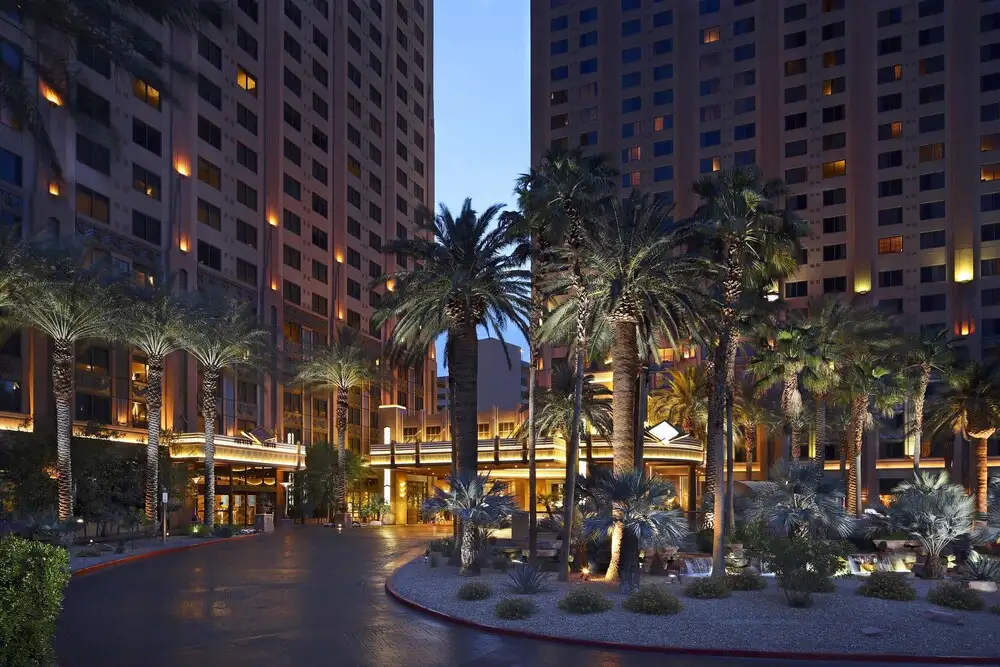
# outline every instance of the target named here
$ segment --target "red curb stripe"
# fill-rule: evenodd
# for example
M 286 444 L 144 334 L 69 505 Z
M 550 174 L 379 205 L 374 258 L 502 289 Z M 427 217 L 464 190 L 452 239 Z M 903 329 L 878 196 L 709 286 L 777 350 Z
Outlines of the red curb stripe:
M 945 656 L 916 656 L 912 655 L 855 653 L 758 651 L 674 646 L 659 646 L 547 635 L 530 631 L 492 626 L 453 616 L 427 607 L 402 595 L 391 585 L 391 577 L 386 580 L 384 587 L 388 595 L 404 605 L 439 619 L 455 624 L 494 634 L 593 648 L 676 655 L 687 655 L 738 658 L 762 658 L 792 660 L 946 664 L 977 665 L 1000 665 L 1000 658 Z
M 222 538 L 151 551 L 101 563 L 82 568 L 73 572 L 72 579 L 89 574 L 111 567 L 151 557 L 222 543 L 233 540 L 255 537 L 262 533 L 255 533 L 226 538 Z

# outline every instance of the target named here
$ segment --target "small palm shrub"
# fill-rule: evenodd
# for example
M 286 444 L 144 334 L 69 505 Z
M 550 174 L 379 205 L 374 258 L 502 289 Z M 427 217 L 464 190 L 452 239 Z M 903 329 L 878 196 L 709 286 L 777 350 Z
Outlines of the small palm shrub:
M 213 526 L 211 533 L 215 537 L 226 538 L 233 537 L 236 533 L 236 528 L 230 524 L 218 524 Z
M 613 608 L 613 603 L 608 598 L 596 591 L 584 586 L 576 586 L 557 603 L 560 610 L 576 614 L 588 614 L 608 611 Z
M 429 541 L 428 547 L 432 552 L 436 552 L 441 554 L 450 555 L 454 550 L 454 540 L 450 536 Z
M 894 572 L 881 572 L 877 571 L 872 573 L 864 583 L 857 588 L 857 594 L 865 596 L 889 600 L 908 601 L 916 599 L 916 590 L 903 574 Z
M 528 618 L 537 611 L 537 607 L 532 600 L 525 598 L 518 598 L 507 598 L 499 602 L 495 608 L 495 614 L 498 618 L 506 620 L 522 620 Z
M 713 577 L 699 578 L 685 587 L 684 592 L 685 596 L 693 598 L 704 599 L 719 599 L 728 597 L 732 594 L 725 579 Z
M 977 611 L 982 610 L 985 604 L 979 592 L 968 588 L 964 584 L 955 582 L 942 582 L 929 591 L 927 595 L 927 600 L 934 604 L 960 610 Z
M 983 555 L 973 551 L 966 562 L 959 568 L 958 575 L 960 579 L 968 581 L 989 581 L 1000 582 L 1000 558 Z
M 470 601 L 476 601 L 486 599 L 492 595 L 492 589 L 490 585 L 482 582 L 471 581 L 464 584 L 459 588 L 456 595 L 458 599 Z
M 529 595 L 547 591 L 548 587 L 549 575 L 541 571 L 540 567 L 532 565 L 528 563 L 521 563 L 515 567 L 513 571 L 507 574 L 511 581 L 507 586 L 508 590 L 516 593 Z
M 640 586 L 639 590 L 628 597 L 622 604 L 623 608 L 632 612 L 653 615 L 670 615 L 678 613 L 681 608 L 680 601 L 662 585 L 649 584 Z
M 745 569 L 736 573 L 726 574 L 726 584 L 729 589 L 736 591 L 748 591 L 761 590 L 767 588 L 767 582 L 765 578 L 759 575 L 755 570 Z

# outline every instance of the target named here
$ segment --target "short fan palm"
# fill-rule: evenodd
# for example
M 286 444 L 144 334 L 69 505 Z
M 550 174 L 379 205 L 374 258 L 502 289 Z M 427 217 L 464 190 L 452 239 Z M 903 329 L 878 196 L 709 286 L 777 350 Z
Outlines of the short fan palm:
M 658 477 L 650 477 L 636 470 L 599 476 L 589 492 L 598 509 L 597 515 L 584 520 L 585 533 L 600 537 L 610 536 L 619 526 L 622 532 L 622 541 L 619 572 L 619 591 L 629 595 L 638 590 L 640 577 L 639 552 L 641 547 L 659 547 L 678 544 L 687 534 L 687 523 L 682 511 L 667 507 L 676 497 L 675 489 L 670 482 Z
M 423 511 L 430 516 L 445 512 L 449 512 L 461 522 L 461 565 L 460 574 L 467 576 L 478 573 L 477 550 L 477 536 L 479 527 L 495 525 L 512 515 L 517 508 L 515 498 L 507 492 L 507 483 L 500 481 L 491 481 L 488 474 L 478 475 L 461 475 L 449 477 L 449 486 L 447 490 L 436 488 L 434 494 L 424 502 Z
M 814 461 L 777 461 L 772 467 L 767 481 L 745 481 L 752 494 L 752 500 L 745 514 L 747 522 L 760 524 L 773 535 L 795 537 L 830 538 L 844 538 L 850 536 L 854 529 L 854 521 L 843 507 L 843 495 L 838 481 L 823 477 L 820 468 Z

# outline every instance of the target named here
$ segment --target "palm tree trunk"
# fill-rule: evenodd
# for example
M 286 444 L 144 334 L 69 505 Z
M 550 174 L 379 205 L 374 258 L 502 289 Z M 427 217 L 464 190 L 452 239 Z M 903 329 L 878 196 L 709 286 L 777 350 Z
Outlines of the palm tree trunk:
M 205 485 L 203 524 L 210 527 L 214 526 L 214 515 L 216 502 L 215 489 L 214 442 L 217 411 L 217 400 L 216 396 L 220 372 L 217 368 L 204 368 L 202 390 L 203 394 L 202 407 L 205 435 L 205 444 L 204 448 L 205 460 L 204 487 Z
M 532 566 L 537 564 L 537 543 L 538 539 L 537 516 L 537 468 L 536 451 L 537 445 L 536 422 L 536 408 L 535 404 L 537 380 L 537 347 L 534 342 L 534 328 L 538 320 L 533 310 L 531 338 L 529 346 L 528 432 L 529 497 L 528 501 L 529 527 L 529 562 Z
M 75 381 L 74 371 L 75 355 L 75 342 L 56 338 L 53 342 L 52 363 L 52 377 L 57 419 L 56 427 L 57 437 L 57 473 L 58 495 L 58 517 L 60 521 L 67 521 L 73 514 L 73 490 L 71 456 L 72 416 L 72 405 Z
M 976 511 L 983 519 L 988 511 L 988 437 L 980 437 L 976 439 L 976 471 L 977 475 L 976 496 Z
M 786 459 L 799 459 L 800 451 L 797 429 L 794 425 L 793 405 L 794 403 L 794 393 L 796 389 L 797 377 L 793 375 L 789 377 L 785 377 L 782 394 L 782 408 L 785 420 L 786 443 L 784 455 Z
M 589 298 L 585 291 L 580 272 L 579 262 L 575 262 L 573 274 L 574 279 L 573 294 L 578 303 L 576 327 L 576 371 L 574 391 L 574 406 L 566 457 L 566 486 L 564 494 L 564 524 L 563 532 L 564 542 L 560 554 L 560 564 L 558 575 L 560 581 L 568 581 L 571 538 L 573 530 L 573 519 L 575 500 L 575 493 L 581 429 L 582 397 L 584 374 L 584 363 L 587 340 L 587 321 L 589 313 Z
M 151 521 L 156 519 L 157 507 L 159 443 L 161 423 L 162 391 L 162 384 L 164 371 L 164 361 L 162 355 L 149 355 L 147 362 L 147 435 L 146 458 L 145 501 L 145 517 Z
M 850 460 L 850 469 L 848 473 L 848 485 L 847 502 L 848 510 L 857 516 L 861 516 L 860 469 L 862 453 L 863 427 L 863 419 L 868 400 L 868 396 L 860 396 L 852 399 L 850 428 L 849 435 L 849 449 L 848 456 Z
M 337 446 L 338 457 L 337 462 L 338 470 L 335 489 L 335 512 L 339 514 L 346 511 L 346 439 L 348 404 L 349 398 L 348 389 L 344 387 L 337 387 L 337 393 L 336 424 L 338 441 Z
M 612 342 L 613 376 L 612 399 L 613 423 L 612 443 L 613 457 L 613 469 L 616 474 L 623 473 L 634 468 L 635 437 L 634 426 L 635 381 L 639 366 L 637 333 L 635 322 L 628 318 L 615 321 Z M 617 579 L 622 548 L 622 531 L 620 523 L 616 523 L 611 533 L 611 558 L 605 577 L 606 582 Z M 616 516 L 621 510 L 615 509 Z
M 851 434 L 847 433 L 838 448 L 839 452 L 841 488 L 845 499 L 847 498 L 848 492 L 847 461 L 848 442 Z
M 752 480 L 752 469 L 754 454 L 756 447 L 756 425 L 750 425 L 747 429 L 744 435 L 745 461 L 745 468 L 746 480 Z
M 477 532 L 475 524 L 471 521 L 463 521 L 461 529 L 462 540 L 461 541 L 461 565 L 459 574 L 462 576 L 473 576 L 478 573 L 476 563 L 476 542 Z
M 915 471 L 919 471 L 922 443 L 922 427 L 926 394 L 931 378 L 931 369 L 924 367 L 922 371 L 918 390 L 914 396 L 913 415 L 914 422 L 913 429 L 914 446 L 913 459 L 913 466 Z
M 726 406 L 726 444 L 727 448 L 726 469 L 727 526 L 730 531 L 735 531 L 734 492 L 734 453 L 733 430 L 733 396 L 731 392 L 728 392 Z
M 474 323 L 464 325 L 454 331 L 453 354 L 449 360 L 451 368 L 450 381 L 454 383 L 454 409 L 458 435 L 457 469 L 458 477 L 469 480 L 475 477 L 478 467 L 478 430 L 477 409 L 478 397 L 477 384 L 478 362 L 478 344 L 476 327 Z
M 620 522 L 616 524 L 622 534 L 621 557 L 619 592 L 626 595 L 632 594 L 638 590 L 640 581 L 639 552 L 639 542 L 637 536 L 631 531 L 622 531 Z
M 814 459 L 822 476 L 825 464 L 826 434 L 826 399 L 825 395 L 816 395 L 815 400 L 816 404 L 815 411 L 816 449 Z

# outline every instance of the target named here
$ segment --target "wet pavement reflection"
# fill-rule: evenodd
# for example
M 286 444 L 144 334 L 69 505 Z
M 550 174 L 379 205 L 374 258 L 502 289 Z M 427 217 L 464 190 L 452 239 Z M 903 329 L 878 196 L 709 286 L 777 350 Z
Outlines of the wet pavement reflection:
M 427 618 L 387 598 L 382 587 L 391 570 L 422 551 L 429 538 L 450 533 L 448 527 L 358 528 L 338 533 L 332 529 L 310 526 L 286 528 L 274 534 L 142 560 L 91 574 L 71 582 L 56 638 L 61 667 L 171 666 L 264 667 L 329 665 L 339 667 L 558 667 L 704 667 L 781 665 L 779 661 L 715 659 L 604 651 L 492 635 Z

